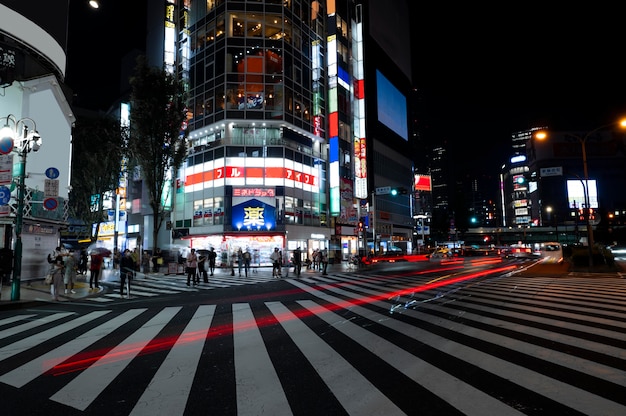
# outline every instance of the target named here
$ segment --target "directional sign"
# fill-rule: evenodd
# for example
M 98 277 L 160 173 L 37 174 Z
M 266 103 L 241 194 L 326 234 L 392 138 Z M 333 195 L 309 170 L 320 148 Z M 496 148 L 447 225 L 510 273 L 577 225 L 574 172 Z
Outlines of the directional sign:
M 46 210 L 54 210 L 56 209 L 58 205 L 58 201 L 54 198 L 47 198 L 43 200 L 43 205 Z
M 377 187 L 376 190 L 376 195 L 381 195 L 390 194 L 391 192 L 391 187 L 389 186 L 385 186 L 387 187 Z
M 45 174 L 47 178 L 52 179 L 56 179 L 59 177 L 59 173 L 60 174 L 58 169 L 54 167 L 50 167 L 46 169 Z
M 5 186 L 0 186 L 0 205 L 7 205 L 9 202 L 11 198 L 11 192 L 9 188 Z
M 563 175 L 563 171 L 562 167 L 549 167 L 545 168 L 541 168 L 540 171 L 540 175 L 541 177 L 552 176 L 561 176 Z
M 8 154 L 12 151 L 14 146 L 14 142 L 12 138 L 10 137 L 5 137 L 1 139 L 0 140 L 0 154 Z

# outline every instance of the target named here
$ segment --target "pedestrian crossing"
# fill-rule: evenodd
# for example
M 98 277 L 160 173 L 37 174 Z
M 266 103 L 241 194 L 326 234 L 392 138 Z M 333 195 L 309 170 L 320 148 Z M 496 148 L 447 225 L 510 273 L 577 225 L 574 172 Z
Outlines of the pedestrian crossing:
M 538 278 L 507 276 L 434 286 L 443 279 L 458 282 L 457 277 L 339 273 L 330 276 L 312 275 L 280 281 L 290 297 L 224 304 L 98 310 L 86 313 L 27 310 L 22 314 L 0 319 L 0 394 L 7 385 L 19 392 L 36 391 L 48 410 L 96 414 L 143 415 L 173 414 L 304 415 L 338 414 L 359 415 L 496 415 L 549 414 L 626 415 L 626 282 L 622 279 Z M 20 414 L 29 414 L 28 402 L 21 401 Z
M 130 296 L 124 288 L 124 296 L 120 296 L 120 283 L 117 279 L 100 282 L 101 286 L 106 287 L 106 291 L 102 292 L 99 296 L 86 298 L 85 301 L 102 304 L 117 301 L 121 299 L 131 299 L 148 298 L 160 296 L 194 292 L 261 283 L 276 279 L 274 279 L 266 273 L 250 273 L 248 277 L 242 276 L 231 276 L 227 273 L 219 273 L 209 278 L 209 283 L 204 283 L 201 278 L 201 283 L 197 285 L 186 286 L 186 275 L 178 275 L 148 274 L 138 273 L 136 277 L 131 280 L 130 287 Z

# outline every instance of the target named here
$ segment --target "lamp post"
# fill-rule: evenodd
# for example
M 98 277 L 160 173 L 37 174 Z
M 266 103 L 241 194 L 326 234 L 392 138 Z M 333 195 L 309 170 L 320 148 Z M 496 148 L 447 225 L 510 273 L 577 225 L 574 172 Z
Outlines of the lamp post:
M 556 242 L 559 242 L 558 227 L 557 215 L 555 211 L 554 213 L 554 222 L 555 226 Z M 552 221 L 552 217 L 553 209 L 551 206 L 547 206 L 549 207 L 546 207 L 546 211 L 548 214 L 548 221 L 549 225 Z
M 588 132 L 583 136 L 579 136 L 574 134 L 568 133 L 566 135 L 575 139 L 581 144 L 581 150 L 583 166 L 584 191 L 585 207 L 585 216 L 587 232 L 587 240 L 589 255 L 589 267 L 593 267 L 593 247 L 594 243 L 593 228 L 591 221 L 590 209 L 589 180 L 586 145 L 587 141 L 591 135 L 605 128 L 618 124 L 622 127 L 626 127 L 626 119 L 622 119 L 617 122 L 613 122 L 602 125 Z M 542 131 L 535 134 L 536 138 L 541 140 L 547 137 L 547 133 Z
M 36 129 L 36 124 L 34 120 L 26 117 L 19 120 L 11 114 L 6 117 L 0 119 L 5 119 L 5 125 L 0 131 L 0 147 L 6 149 L 1 144 L 6 143 L 10 143 L 13 151 L 16 152 L 20 159 L 20 169 L 18 175 L 18 183 L 17 206 L 15 217 L 15 231 L 14 262 L 12 283 L 11 290 L 11 300 L 14 301 L 20 300 L 21 271 L 22 261 L 22 232 L 25 191 L 26 163 L 27 154 L 32 151 L 38 151 L 41 145 L 41 137 Z M 32 125 L 32 130 L 29 130 L 29 124 Z

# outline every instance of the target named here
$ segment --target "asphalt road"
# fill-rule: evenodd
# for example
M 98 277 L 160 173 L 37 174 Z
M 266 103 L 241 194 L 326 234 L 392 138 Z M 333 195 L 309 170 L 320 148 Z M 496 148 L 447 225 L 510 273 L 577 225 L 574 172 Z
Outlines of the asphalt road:
M 274 279 L 256 283 L 190 290 L 174 276 L 159 283 L 181 292 L 156 296 L 143 295 L 103 303 L 80 301 L 41 304 L 33 307 L 3 311 L 0 317 L 0 393 L 3 415 L 193 415 L 200 414 L 239 415 L 391 415 L 395 414 L 444 415 L 505 415 L 626 414 L 626 336 L 626 282 L 618 274 L 583 277 L 575 274 L 519 273 L 527 264 L 516 262 L 481 264 L 468 262 L 439 264 L 395 264 L 359 271 L 342 271 L 326 276 L 310 272 L 298 278 Z M 146 280 L 136 293 L 146 293 L 157 284 Z

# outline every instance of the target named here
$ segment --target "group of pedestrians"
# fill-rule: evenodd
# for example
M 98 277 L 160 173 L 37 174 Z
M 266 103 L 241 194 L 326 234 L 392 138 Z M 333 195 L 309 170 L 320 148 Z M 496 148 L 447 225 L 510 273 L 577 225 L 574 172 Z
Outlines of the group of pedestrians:
M 272 277 L 278 278 L 282 277 L 283 259 L 282 251 L 277 246 L 269 257 L 272 263 Z M 321 271 L 323 275 L 327 275 L 328 258 L 326 250 L 315 250 L 313 253 L 313 268 L 315 271 L 316 267 Z M 294 270 L 294 274 L 298 277 L 301 275 L 302 265 L 303 264 L 301 247 L 298 247 L 293 251 L 291 260 Z M 307 269 L 310 268 L 311 262 L 307 257 L 306 261 Z
M 66 294 L 70 293 L 75 295 L 75 283 L 79 260 L 75 254 L 74 250 L 66 250 L 61 247 L 58 247 L 47 257 L 50 264 L 49 277 L 50 275 L 50 288 L 52 299 L 58 301 L 62 290 Z
M 216 265 L 216 261 L 217 253 L 215 252 L 213 247 L 211 247 L 206 255 L 199 258 L 194 248 L 191 249 L 185 260 L 185 272 L 187 276 L 187 286 L 194 285 L 198 285 L 200 282 L 200 276 L 202 275 L 204 284 L 209 282 L 209 274 L 214 277 L 214 272 Z
M 248 277 L 249 272 L 251 267 L 252 255 L 246 247 L 245 253 L 240 247 L 235 254 L 233 254 L 231 262 L 231 276 L 234 276 L 235 262 L 237 263 L 238 269 L 238 273 L 241 278 L 242 275 L 242 270 L 243 268 L 245 277 Z

